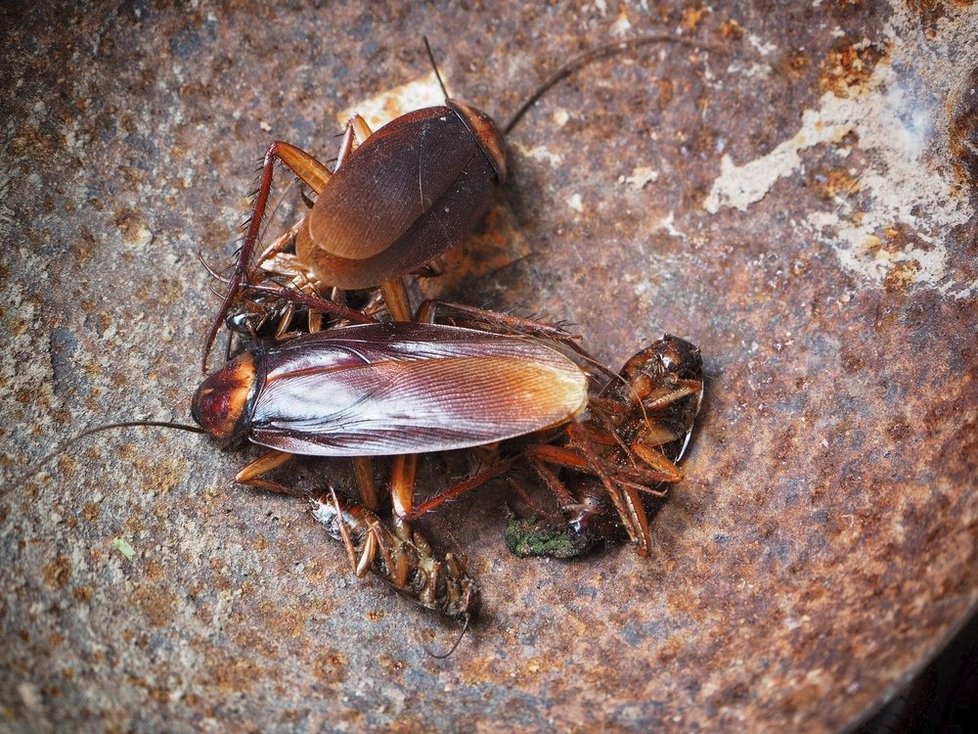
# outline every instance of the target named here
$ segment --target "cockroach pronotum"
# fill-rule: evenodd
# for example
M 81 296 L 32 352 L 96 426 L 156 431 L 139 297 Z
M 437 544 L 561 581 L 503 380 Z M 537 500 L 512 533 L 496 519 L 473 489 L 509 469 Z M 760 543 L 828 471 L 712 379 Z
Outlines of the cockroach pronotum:
M 471 622 L 475 621 L 481 608 L 481 592 L 478 583 L 466 573 L 464 560 L 450 552 L 438 559 L 426 538 L 417 531 L 400 524 L 397 532 L 388 529 L 373 511 L 332 491 L 311 497 L 312 513 L 334 540 L 343 542 L 347 549 L 351 564 L 359 577 L 371 571 L 401 594 L 414 600 L 423 607 L 461 621 L 464 626 L 455 644 L 447 653 L 435 657 L 446 657 L 452 653 Z
M 292 282 L 323 296 L 325 288 L 359 289 L 381 286 L 393 318 L 410 321 L 410 309 L 400 276 L 418 270 L 463 239 L 489 210 L 496 188 L 507 180 L 507 164 L 503 136 L 509 134 L 529 108 L 552 86 L 593 60 L 654 43 L 674 43 L 696 48 L 714 48 L 709 44 L 671 35 L 651 35 L 597 47 L 566 64 L 535 89 L 501 130 L 486 114 L 465 103 L 449 98 L 426 40 L 425 44 L 445 97 L 445 104 L 403 114 L 373 133 L 358 114 L 348 121 L 333 171 L 304 150 L 282 141 L 274 141 L 266 152 L 249 224 L 220 310 L 211 326 L 204 346 L 203 367 L 224 317 L 242 290 L 260 284 L 251 263 L 269 199 L 275 162 L 282 162 L 317 196 L 311 210 L 266 250 L 258 264 L 282 255 L 291 245 L 295 254 L 285 266 L 271 270 L 293 275 Z M 294 289 L 269 289 L 287 300 Z M 328 302 L 322 304 L 327 313 L 336 313 Z

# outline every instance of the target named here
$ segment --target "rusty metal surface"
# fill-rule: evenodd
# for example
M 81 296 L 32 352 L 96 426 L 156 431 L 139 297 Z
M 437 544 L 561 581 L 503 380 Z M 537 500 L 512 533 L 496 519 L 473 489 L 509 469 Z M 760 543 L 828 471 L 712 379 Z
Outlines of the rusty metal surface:
M 11 728 L 185 729 L 223 725 L 287 728 L 579 729 L 598 723 L 617 729 L 776 728 L 837 729 L 856 721 L 924 663 L 978 599 L 976 456 L 978 113 L 978 11 L 971 2 L 753 4 L 731 11 L 692 4 L 440 4 L 421 7 L 199 2 L 176 10 L 129 3 L 0 10 L 3 148 L 0 187 L 2 322 L 2 421 L 0 722 Z M 665 330 L 700 344 L 711 381 L 684 482 L 654 519 L 654 555 L 645 561 L 624 547 L 575 564 L 515 559 L 503 547 L 505 487 L 479 493 L 431 521 L 431 534 L 464 550 L 483 585 L 486 614 L 452 659 L 435 660 L 423 648 L 447 644 L 456 631 L 370 581 L 357 582 L 300 502 L 234 487 L 228 479 L 252 452 L 223 452 L 198 436 L 149 431 L 109 434 L 76 446 L 27 480 L 22 469 L 71 433 L 113 419 L 185 417 L 206 322 L 218 304 L 195 251 L 218 263 L 230 254 L 259 156 L 273 137 L 331 156 L 341 112 L 428 74 L 420 35 L 432 38 L 453 93 L 503 119 L 536 82 L 578 49 L 647 32 L 677 32 L 721 48 L 664 47 L 596 64 L 553 91 L 510 137 L 515 181 L 481 233 L 450 259 L 442 293 L 574 321 L 591 349 L 614 366 Z M 345 482 L 342 462 L 317 470 Z

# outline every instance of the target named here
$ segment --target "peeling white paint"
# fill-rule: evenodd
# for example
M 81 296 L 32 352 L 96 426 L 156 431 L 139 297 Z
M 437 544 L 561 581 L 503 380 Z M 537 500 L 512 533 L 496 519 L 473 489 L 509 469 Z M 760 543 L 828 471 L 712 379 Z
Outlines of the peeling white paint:
M 773 43 L 769 43 L 764 41 L 759 37 L 752 34 L 748 34 L 747 39 L 750 44 L 763 56 L 769 55 L 778 49 L 777 45 Z
M 372 130 L 376 130 L 395 118 L 413 110 L 444 104 L 445 98 L 433 71 L 426 75 L 361 101 L 339 113 L 335 118 L 341 126 L 345 126 L 348 120 L 355 114 L 360 114 Z
M 556 168 L 563 164 L 563 157 L 551 151 L 550 149 L 543 145 L 530 148 L 523 145 L 518 142 L 511 142 L 510 146 L 514 151 L 523 157 L 546 163 Z
M 657 229 L 665 230 L 667 232 L 672 236 L 687 240 L 687 235 L 674 226 L 675 216 L 673 211 L 670 211 L 666 216 L 661 219 L 657 226 Z
M 804 110 L 798 131 L 765 155 L 739 165 L 728 154 L 721 158 L 721 169 L 703 205 L 712 214 L 725 207 L 744 211 L 762 199 L 781 178 L 798 174 L 802 169 L 802 152 L 815 146 L 828 145 L 842 159 L 854 150 L 841 142 L 849 133 L 868 164 L 862 170 L 852 170 L 860 200 L 858 212 L 844 193 L 835 198 L 837 206 L 828 211 L 814 211 L 798 224 L 808 234 L 829 244 L 844 269 L 880 286 L 889 277 L 900 277 L 908 283 L 930 286 L 954 297 L 967 297 L 978 291 L 978 284 L 955 281 L 950 271 L 946 237 L 951 229 L 968 221 L 973 214 L 964 197 L 954 191 L 953 175 L 933 159 L 933 153 L 944 141 L 935 137 L 939 118 L 946 113 L 939 100 L 945 97 L 943 90 L 928 89 L 929 74 L 919 66 L 927 56 L 907 21 L 895 19 L 885 31 L 895 55 L 892 63 L 877 63 L 869 80 L 849 97 L 841 98 L 830 92 L 822 96 L 816 109 Z M 887 231 L 897 230 L 892 242 L 885 241 Z M 954 81 L 945 78 L 945 91 Z M 863 40 L 856 48 L 866 46 L 870 41 Z M 916 67 L 906 60 L 912 57 Z
M 642 189 L 650 183 L 657 181 L 659 176 L 659 172 L 647 166 L 640 166 L 633 169 L 631 175 L 620 177 L 619 181 L 629 185 L 638 190 Z

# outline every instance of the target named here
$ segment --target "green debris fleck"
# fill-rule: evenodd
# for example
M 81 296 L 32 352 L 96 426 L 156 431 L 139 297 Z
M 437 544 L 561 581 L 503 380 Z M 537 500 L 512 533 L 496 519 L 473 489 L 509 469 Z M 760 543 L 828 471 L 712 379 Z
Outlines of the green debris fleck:
M 126 557 L 126 559 L 131 561 L 135 555 L 135 550 L 127 540 L 117 537 L 112 540 L 113 547 Z
M 571 533 L 567 528 L 557 528 L 539 521 L 534 518 L 518 518 L 509 523 L 505 532 L 505 541 L 510 551 L 519 557 L 542 556 L 563 559 L 575 558 L 588 551 L 590 544 L 587 540 Z

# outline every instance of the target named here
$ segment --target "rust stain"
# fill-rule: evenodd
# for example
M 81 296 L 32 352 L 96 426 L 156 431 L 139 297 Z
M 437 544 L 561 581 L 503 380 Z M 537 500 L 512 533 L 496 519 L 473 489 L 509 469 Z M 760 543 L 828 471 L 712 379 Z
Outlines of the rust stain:
M 137 609 L 150 627 L 162 627 L 171 623 L 174 618 L 174 614 L 177 608 L 177 598 L 174 592 L 166 588 L 144 584 L 134 589 L 130 596 L 130 601 Z
M 66 557 L 59 554 L 44 567 L 44 578 L 46 583 L 51 587 L 55 589 L 62 589 L 66 587 L 71 577 L 72 573 L 71 565 Z
M 889 51 L 872 43 L 861 47 L 851 44 L 840 48 L 831 50 L 822 65 L 818 82 L 820 88 L 823 92 L 828 91 L 839 97 L 846 98 L 854 97 L 864 90 L 876 65 L 887 60 Z

